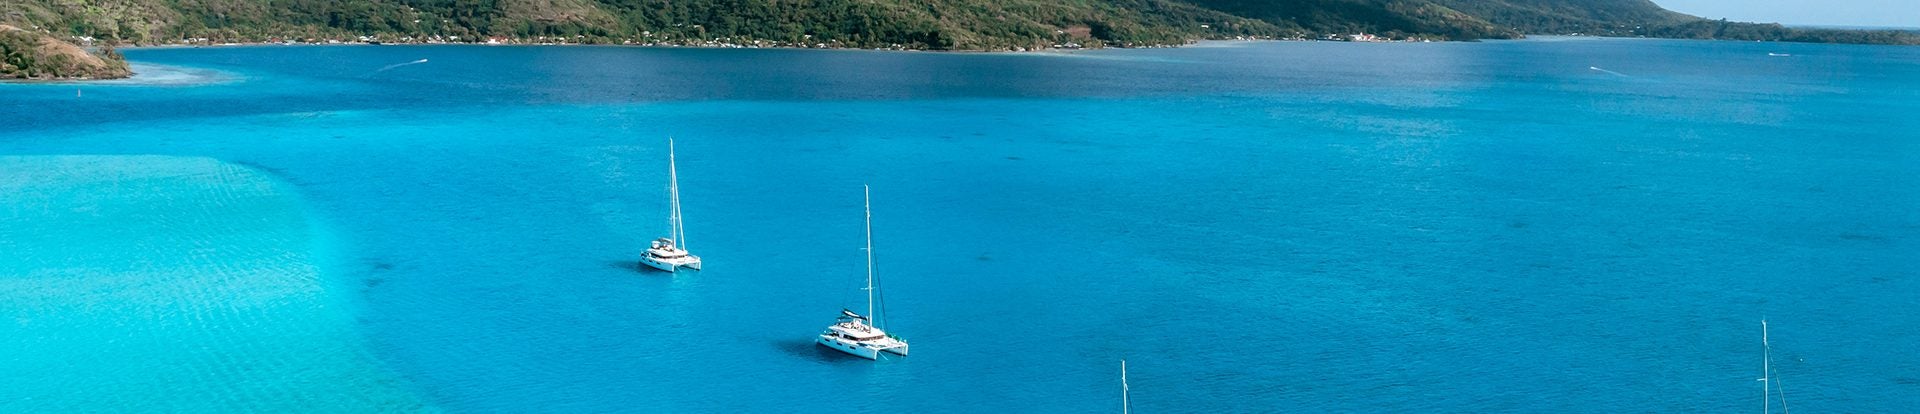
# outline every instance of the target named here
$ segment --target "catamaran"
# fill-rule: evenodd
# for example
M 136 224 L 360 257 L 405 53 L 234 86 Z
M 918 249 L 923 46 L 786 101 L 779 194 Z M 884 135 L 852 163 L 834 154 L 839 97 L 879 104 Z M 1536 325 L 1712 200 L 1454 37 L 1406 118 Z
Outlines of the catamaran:
M 874 263 L 872 247 L 872 231 L 869 187 L 867 191 L 866 218 L 867 285 L 863 290 L 867 291 L 867 313 L 863 315 L 843 308 L 835 324 L 830 326 L 818 336 L 816 342 L 821 345 L 853 355 L 872 360 L 878 360 L 882 352 L 904 356 L 908 355 L 909 345 L 905 341 L 886 333 L 880 326 L 884 324 L 873 316 L 876 290 L 874 283 Z
M 674 159 L 672 139 L 669 143 L 670 211 L 670 235 L 652 241 L 649 248 L 643 253 L 639 261 L 643 265 L 670 272 L 676 272 L 680 267 L 699 271 L 702 259 L 689 253 L 686 246 L 677 181 L 677 170 Z
M 1771 367 L 1771 349 L 1767 331 L 1767 323 L 1764 318 L 1762 322 L 1763 334 L 1763 376 L 1757 380 L 1763 384 L 1763 414 L 1770 414 L 1774 394 L 1777 389 L 1783 413 L 1790 414 L 1783 388 L 1777 379 L 1773 378 L 1774 371 Z

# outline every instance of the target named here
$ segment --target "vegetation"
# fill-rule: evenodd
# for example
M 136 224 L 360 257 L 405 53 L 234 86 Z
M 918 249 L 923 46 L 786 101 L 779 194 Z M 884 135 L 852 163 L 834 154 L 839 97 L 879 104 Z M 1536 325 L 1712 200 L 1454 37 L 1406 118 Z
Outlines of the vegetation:
M 1476 16 L 1502 27 L 1533 34 L 1588 34 L 1611 33 L 1622 35 L 1634 35 L 1625 31 L 1637 27 L 1665 25 L 1700 19 L 1694 17 L 1666 10 L 1647 0 L 1621 0 L 1599 1 L 1577 0 L 1435 0 L 1438 4 Z
M 1792 42 L 1920 45 L 1920 33 L 1894 30 L 1855 30 L 1790 28 L 1777 24 L 1763 24 L 1702 20 L 1693 20 L 1680 23 L 1651 27 L 1642 32 L 1643 36 L 1669 38 L 1740 40 L 1759 41 L 1785 41 Z
M 0 79 L 102 79 L 127 77 L 131 75 L 128 65 L 118 53 L 107 47 L 100 56 L 90 55 L 77 46 L 59 40 L 45 34 L 24 30 L 8 25 L 0 25 Z
M 1091 47 L 1178 44 L 1197 39 L 1244 37 L 1316 38 L 1325 35 L 1367 33 L 1386 37 L 1461 40 L 1516 37 L 1526 34 L 1575 34 L 1749 40 L 1916 44 L 1920 36 L 1909 32 L 1870 32 L 1787 28 L 1777 25 L 1712 21 L 1669 11 L 1645 0 L 697 0 L 0 0 L 0 21 L 64 36 L 85 36 L 117 43 L 241 42 L 374 39 L 391 42 L 480 42 L 497 37 L 517 41 L 572 43 L 719 44 L 960 50 L 1012 50 L 1054 47 Z
M 1191 39 L 1242 36 L 1269 36 L 1279 33 L 1273 25 L 1173 0 L 932 0 L 911 2 L 890 0 L 105 0 L 93 3 L 63 0 L 14 0 L 0 3 L 0 20 L 9 19 L 70 34 L 137 44 L 172 43 L 187 40 L 217 43 L 373 37 L 387 41 L 421 41 L 434 38 L 456 42 L 474 42 L 495 38 L 576 43 L 697 43 L 716 40 L 743 44 L 758 41 L 790 45 L 987 50 L 1048 47 L 1072 43 L 1093 47 L 1183 43 Z
M 1498 25 L 1531 34 L 1576 34 L 1605 36 L 1778 41 L 1827 43 L 1902 44 L 1920 44 L 1920 34 L 1898 31 L 1871 31 L 1791 28 L 1776 24 L 1761 24 L 1709 20 L 1666 10 L 1647 0 L 1620 0 L 1600 1 L 1578 0 L 1435 0 L 1441 4 L 1484 19 Z
M 1520 31 L 1496 26 L 1480 18 L 1434 3 L 1418 0 L 1193 0 L 1196 4 L 1239 15 L 1260 19 L 1305 36 L 1316 34 L 1351 34 L 1364 33 L 1384 35 L 1391 38 L 1424 37 L 1459 40 L 1520 37 Z
M 1669 11 L 1647 0 L 1192 0 L 1195 4 L 1238 15 L 1264 20 L 1285 29 L 1313 33 L 1371 33 L 1397 38 L 1430 36 L 1454 40 L 1511 38 L 1527 34 L 1597 35 L 1603 36 L 1885 44 L 1920 44 L 1920 34 L 1896 31 L 1866 31 L 1788 28 L 1780 25 L 1714 21 Z

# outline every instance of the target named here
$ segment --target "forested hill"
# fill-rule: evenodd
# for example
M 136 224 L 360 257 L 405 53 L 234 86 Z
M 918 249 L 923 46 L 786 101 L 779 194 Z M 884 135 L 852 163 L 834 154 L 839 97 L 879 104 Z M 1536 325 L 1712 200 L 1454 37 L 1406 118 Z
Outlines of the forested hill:
M 1873 31 L 1791 28 L 1776 24 L 1762 24 L 1708 20 L 1667 10 L 1648 0 L 1432 0 L 1437 3 L 1528 34 L 1577 34 L 1607 36 L 1735 40 L 1748 40 L 1837 43 L 1895 44 L 1920 45 L 1920 33 L 1885 30 Z
M 1393 38 L 1437 36 L 1452 40 L 1507 38 L 1538 34 L 1814 42 L 1833 43 L 1920 44 L 1920 34 L 1890 30 L 1868 31 L 1788 28 L 1777 24 L 1760 24 L 1708 20 L 1664 9 L 1649 0 L 1189 0 L 1198 5 L 1275 24 L 1283 29 L 1313 33 L 1373 33 Z
M 331 39 L 372 35 L 388 42 L 438 38 L 460 43 L 501 37 L 513 40 L 594 43 L 655 43 L 698 44 L 709 41 L 742 44 L 758 41 L 788 45 L 987 50 L 1045 47 L 1070 43 L 1109 46 L 1176 44 L 1193 39 L 1241 36 L 1278 36 L 1284 34 L 1273 25 L 1174 0 L 103 0 L 95 3 L 63 0 L 0 0 L 0 19 L 77 35 L 142 43 L 170 43 L 185 38 L 204 38 L 211 42 Z
M 1395 38 L 1462 40 L 1517 37 L 1526 34 L 1573 34 L 1754 40 L 1920 44 L 1920 35 L 1909 33 L 1794 29 L 1773 25 L 1710 21 L 1665 10 L 1647 0 L 91 0 L 0 0 L 0 22 L 66 36 L 84 36 L 122 43 L 243 42 L 372 38 L 389 42 L 506 40 L 573 43 L 714 44 L 985 50 L 1178 44 L 1195 39 L 1242 37 L 1305 38 L 1365 33 Z

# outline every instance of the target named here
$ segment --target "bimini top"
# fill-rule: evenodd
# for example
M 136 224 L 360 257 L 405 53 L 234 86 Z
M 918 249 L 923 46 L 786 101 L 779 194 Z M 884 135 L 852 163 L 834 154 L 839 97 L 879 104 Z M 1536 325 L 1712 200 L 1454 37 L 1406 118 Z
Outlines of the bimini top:
M 660 258 L 678 258 L 690 256 L 688 252 L 677 248 L 673 243 L 671 239 L 663 238 L 655 240 L 651 243 L 651 247 L 648 252 L 649 255 Z

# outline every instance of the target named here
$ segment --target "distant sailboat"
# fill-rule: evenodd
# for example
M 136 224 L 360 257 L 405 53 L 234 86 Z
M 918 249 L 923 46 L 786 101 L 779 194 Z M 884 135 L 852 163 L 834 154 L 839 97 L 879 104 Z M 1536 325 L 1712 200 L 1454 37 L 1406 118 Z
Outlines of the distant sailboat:
M 675 272 L 681 268 L 701 270 L 701 259 L 687 251 L 686 247 L 677 182 L 677 169 L 674 159 L 672 139 L 669 143 L 670 211 L 670 235 L 654 240 L 639 260 L 641 264 L 668 272 Z
M 902 356 L 908 355 L 909 345 L 904 341 L 887 333 L 880 326 L 884 324 L 877 318 L 874 309 L 876 289 L 875 285 L 870 201 L 870 189 L 868 189 L 866 206 L 867 274 L 867 313 L 862 315 L 843 308 L 836 322 L 817 336 L 816 343 L 846 353 L 868 359 L 877 360 L 882 352 L 892 353 Z
M 1771 349 L 1767 331 L 1767 322 L 1763 318 L 1762 322 L 1763 334 L 1763 376 L 1757 380 L 1763 383 L 1763 414 L 1770 414 L 1774 391 L 1778 391 L 1779 399 L 1783 414 L 1790 414 L 1788 407 L 1784 390 L 1778 380 L 1774 378 L 1774 371 L 1771 367 Z

